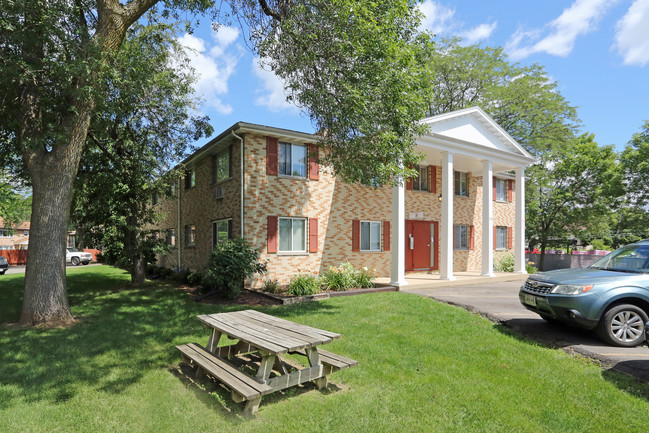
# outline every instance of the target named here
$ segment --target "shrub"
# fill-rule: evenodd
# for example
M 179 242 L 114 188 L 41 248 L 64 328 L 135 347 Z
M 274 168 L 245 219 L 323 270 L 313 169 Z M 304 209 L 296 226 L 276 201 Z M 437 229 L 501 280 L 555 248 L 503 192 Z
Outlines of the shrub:
M 343 291 L 357 286 L 356 276 L 356 272 L 352 264 L 346 262 L 336 267 L 330 267 L 322 276 L 322 286 L 327 290 Z
M 207 273 L 203 280 L 203 284 L 206 288 L 214 290 L 221 289 L 226 297 L 233 299 L 239 295 L 246 279 L 256 273 L 262 274 L 267 271 L 266 263 L 262 263 L 258 261 L 259 255 L 259 251 L 251 246 L 244 238 L 235 238 L 218 244 L 210 254 L 209 264 Z
M 176 271 L 172 270 L 172 274 L 168 277 L 172 280 L 181 284 L 183 284 L 187 283 L 188 276 L 192 273 L 188 270 L 182 269 Z
M 357 271 L 355 277 L 356 282 L 356 286 L 360 288 L 370 288 L 375 286 L 372 280 L 374 278 L 374 274 L 375 270 L 370 271 L 366 266 Z
M 303 296 L 317 294 L 320 290 L 320 283 L 319 279 L 316 275 L 310 274 L 296 274 L 290 281 L 288 287 L 288 293 L 295 296 Z
M 195 286 L 199 285 L 202 283 L 203 277 L 202 273 L 198 272 L 192 272 L 187 275 L 186 280 L 188 285 Z
M 611 247 L 605 244 L 605 241 L 602 239 L 595 239 L 591 241 L 591 245 L 594 250 L 611 250 Z
M 526 270 L 528 274 L 534 274 L 538 272 L 538 269 L 535 267 L 534 262 L 528 262 L 526 265 Z
M 514 254 L 510 252 L 504 254 L 494 263 L 494 267 L 495 271 L 500 272 L 514 272 L 514 262 L 515 264 Z
M 280 286 L 278 280 L 266 280 L 264 283 L 264 288 L 262 289 L 266 292 L 271 293 L 278 293 L 280 290 Z

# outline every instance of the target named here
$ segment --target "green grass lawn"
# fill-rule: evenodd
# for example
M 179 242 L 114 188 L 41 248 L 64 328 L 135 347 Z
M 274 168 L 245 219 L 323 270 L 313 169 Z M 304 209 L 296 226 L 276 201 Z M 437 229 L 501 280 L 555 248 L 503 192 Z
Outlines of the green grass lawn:
M 105 266 L 68 269 L 68 286 L 73 313 L 80 321 L 70 329 L 26 329 L 8 325 L 0 327 L 0 432 L 303 432 L 310 431 L 379 432 L 640 432 L 649 429 L 649 387 L 630 378 L 607 371 L 592 362 L 518 338 L 482 317 L 419 296 L 391 293 L 344 297 L 295 306 L 263 308 L 263 312 L 342 334 L 342 338 L 324 348 L 359 361 L 359 366 L 330 375 L 333 384 L 324 392 L 310 386 L 264 397 L 257 417 L 248 421 L 240 416 L 244 405 L 233 403 L 228 393 L 203 381 L 194 382 L 178 372 L 180 357 L 173 345 L 194 341 L 205 345 L 208 335 L 194 315 L 246 308 L 195 304 L 183 293 L 164 283 L 153 283 L 142 289 L 128 289 L 128 276 L 120 270 Z M 23 275 L 6 275 L 0 278 L 0 323 L 15 320 L 19 314 Z

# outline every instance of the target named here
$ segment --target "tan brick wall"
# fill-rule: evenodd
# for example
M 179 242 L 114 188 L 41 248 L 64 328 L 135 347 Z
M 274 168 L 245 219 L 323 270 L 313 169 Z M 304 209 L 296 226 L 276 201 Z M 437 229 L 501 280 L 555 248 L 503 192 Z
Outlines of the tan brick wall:
M 212 154 L 207 155 L 187 166 L 196 170 L 196 185 L 186 190 L 183 178 L 180 183 L 180 187 L 176 189 L 176 194 L 180 194 L 181 207 L 180 218 L 180 231 L 178 231 L 177 197 L 163 199 L 158 206 L 163 217 L 157 225 L 161 231 L 162 237 L 168 228 L 176 228 L 176 245 L 165 258 L 160 258 L 160 263 L 165 266 L 177 266 L 177 247 L 181 252 L 181 267 L 193 270 L 204 270 L 208 263 L 209 253 L 212 249 L 212 222 L 224 219 L 232 219 L 232 236 L 239 236 L 241 231 L 240 218 L 240 145 L 238 140 L 233 140 L 227 144 L 232 144 L 232 174 L 231 178 L 218 184 L 212 183 Z M 195 246 L 186 246 L 185 228 L 188 224 L 196 227 Z M 223 199 L 214 199 L 214 188 L 218 185 L 223 189 Z M 217 147 L 220 151 L 226 144 Z
M 352 252 L 352 220 L 391 221 L 392 187 L 373 188 L 347 184 L 334 178 L 327 168 L 320 167 L 319 180 L 299 179 L 266 174 L 266 139 L 263 135 L 247 133 L 243 136 L 245 141 L 244 172 L 244 224 L 245 236 L 261 253 L 261 260 L 268 260 L 268 274 L 252 282 L 257 287 L 266 279 L 276 279 L 285 284 L 296 272 L 315 272 L 320 273 L 347 260 L 357 267 L 365 266 L 376 270 L 377 276 L 389 276 L 391 252 Z M 176 241 L 181 251 L 182 267 L 201 270 L 206 266 L 212 245 L 212 220 L 233 218 L 233 232 L 235 236 L 240 234 L 240 195 L 239 147 L 238 140 L 233 141 L 233 177 L 223 184 L 225 199 L 214 200 L 211 167 L 211 155 L 196 162 L 196 186 L 187 190 L 181 184 L 181 229 Z M 318 218 L 318 245 L 316 253 L 297 254 L 267 253 L 268 230 L 267 216 Z M 475 235 L 475 249 L 468 251 L 454 251 L 454 271 L 481 270 L 482 206 L 482 177 L 469 176 L 469 197 L 454 197 L 454 224 L 474 225 Z M 437 192 L 406 191 L 405 212 L 407 220 L 441 221 L 441 203 L 437 200 L 441 187 L 442 167 L 437 167 Z M 514 226 L 514 203 L 494 203 L 494 220 L 496 225 Z M 168 216 L 159 224 L 160 230 L 177 227 L 176 198 L 160 202 L 159 207 Z M 184 244 L 184 227 L 189 224 L 196 225 L 196 247 L 186 248 Z M 175 248 L 161 263 L 175 266 L 177 252 Z M 309 241 L 307 224 L 307 250 Z M 494 257 L 502 255 L 499 250 Z

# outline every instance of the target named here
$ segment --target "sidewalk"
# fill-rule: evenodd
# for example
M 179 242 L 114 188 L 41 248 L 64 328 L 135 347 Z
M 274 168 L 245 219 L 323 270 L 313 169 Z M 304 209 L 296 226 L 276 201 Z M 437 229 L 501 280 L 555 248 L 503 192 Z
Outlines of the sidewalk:
M 418 290 L 423 290 L 443 287 L 466 286 L 489 283 L 512 281 L 522 282 L 527 278 L 527 274 L 521 274 L 500 272 L 496 272 L 494 277 L 487 277 L 481 276 L 480 272 L 474 271 L 454 272 L 455 280 L 451 281 L 445 280 L 441 280 L 438 272 L 431 273 L 421 272 L 415 272 L 407 273 L 405 277 L 408 284 L 404 286 L 400 287 L 400 291 L 411 293 L 417 293 Z M 390 284 L 390 278 L 386 277 L 376 278 L 374 281 L 381 284 Z

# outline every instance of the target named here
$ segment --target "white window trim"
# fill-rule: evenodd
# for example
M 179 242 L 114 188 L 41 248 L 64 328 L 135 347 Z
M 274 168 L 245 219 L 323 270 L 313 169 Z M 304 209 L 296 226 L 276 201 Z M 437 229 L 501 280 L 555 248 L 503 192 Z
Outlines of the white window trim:
M 470 230 L 469 225 L 463 224 L 455 224 L 454 227 L 454 234 L 455 238 L 453 243 L 454 245 L 454 250 L 461 251 L 467 251 L 469 250 L 470 242 L 469 235 L 470 237 Z M 457 227 L 465 227 L 466 229 L 466 247 L 461 246 L 461 236 L 459 240 L 460 246 L 456 247 L 457 236 L 455 233 Z
M 506 226 L 496 226 L 496 242 L 495 249 L 500 251 L 507 250 L 508 248 L 508 227 Z M 504 242 L 504 246 L 498 246 L 499 232 L 500 231 L 504 231 L 504 235 L 503 238 Z
M 498 196 L 497 187 L 497 183 L 496 186 L 496 197 L 494 197 L 495 200 L 502 203 L 507 202 L 507 179 L 495 178 L 496 183 L 501 182 L 503 182 L 503 198 L 499 198 Z
M 360 252 L 382 252 L 382 225 L 381 221 L 361 220 L 359 227 L 359 236 Z M 362 227 L 363 223 L 370 223 L 370 240 L 369 244 L 371 249 L 362 249 L 363 242 L 363 238 L 362 234 L 363 232 Z M 379 245 L 378 249 L 372 249 L 371 234 L 372 233 L 371 228 L 371 224 L 379 224 Z
M 309 150 L 307 145 L 302 143 L 282 142 L 278 142 L 278 155 L 277 153 L 278 160 L 278 177 L 289 178 L 295 179 L 308 180 L 309 176 Z M 291 146 L 291 172 L 292 174 L 293 156 L 293 147 L 296 146 L 304 147 L 305 151 L 305 176 L 298 176 L 291 174 L 282 174 L 280 171 L 280 167 L 281 161 L 279 157 L 282 144 Z
M 306 217 L 278 217 L 277 228 L 277 250 L 278 254 L 282 255 L 304 255 L 308 254 L 307 251 L 307 240 L 309 227 L 308 226 L 308 222 Z M 305 231 L 304 236 L 303 249 L 299 250 L 281 250 L 280 221 L 282 220 L 299 220 L 304 221 L 304 225 Z M 291 222 L 291 231 L 293 236 L 293 227 Z
M 469 195 L 469 181 L 468 172 L 455 170 L 454 172 L 453 183 L 454 196 L 459 197 L 468 197 Z M 461 179 L 461 175 L 465 175 L 466 180 L 465 183 L 466 185 L 465 190 L 466 194 L 458 194 L 458 192 L 455 187 L 455 173 L 461 174 L 460 175 L 460 191 L 462 182 Z
M 222 223 L 224 222 L 227 224 L 228 228 L 228 239 L 229 239 L 231 235 L 230 230 L 230 222 L 233 218 L 228 218 L 224 219 L 216 220 L 212 221 L 212 248 L 216 247 L 216 243 L 215 230 L 218 224 L 218 223 Z

